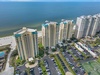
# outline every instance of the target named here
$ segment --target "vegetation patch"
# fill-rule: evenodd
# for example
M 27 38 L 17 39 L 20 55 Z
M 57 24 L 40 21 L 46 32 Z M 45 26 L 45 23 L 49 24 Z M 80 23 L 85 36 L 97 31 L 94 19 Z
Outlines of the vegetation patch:
M 64 63 L 68 69 L 69 71 L 73 73 L 73 75 L 76 75 L 75 71 L 73 71 L 70 65 L 66 60 L 60 51 L 59 55 Z
M 60 69 L 62 75 L 66 75 L 65 74 L 64 70 L 57 56 L 55 55 L 54 54 L 54 58 L 56 62 L 56 64 L 57 64 L 59 69 Z
M 47 75 L 46 69 L 44 63 L 42 59 L 39 64 L 42 69 L 43 75 Z
M 44 55 L 44 50 L 45 50 L 43 46 L 41 45 L 43 44 L 38 44 L 39 48 L 39 56 L 37 57 L 43 57 Z

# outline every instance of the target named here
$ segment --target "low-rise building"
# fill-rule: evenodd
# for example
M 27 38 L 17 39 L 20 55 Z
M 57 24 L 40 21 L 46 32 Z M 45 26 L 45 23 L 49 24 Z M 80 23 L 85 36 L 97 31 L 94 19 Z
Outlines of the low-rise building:
M 77 43 L 85 49 L 83 50 L 87 50 L 94 58 L 97 57 L 98 58 L 97 54 L 93 52 L 90 48 L 86 46 L 86 44 L 79 42 Z
M 79 51 L 83 52 L 85 50 L 81 48 L 81 46 L 76 43 L 75 42 L 75 46 Z

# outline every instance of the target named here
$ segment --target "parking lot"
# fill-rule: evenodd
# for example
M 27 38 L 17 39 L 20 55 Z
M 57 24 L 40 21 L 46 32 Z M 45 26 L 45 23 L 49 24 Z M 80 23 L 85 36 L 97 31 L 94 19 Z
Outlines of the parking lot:
M 44 66 L 46 69 L 47 75 L 58 75 L 58 70 L 57 70 L 55 65 L 52 59 L 53 58 L 48 57 L 50 56 L 46 56 L 41 60 L 43 60 Z M 36 72 L 35 75 L 39 75 L 43 75 L 43 72 L 41 67 L 39 66 L 38 66 L 34 68 Z M 37 70 L 38 70 L 38 71 L 37 72 Z M 38 73 L 39 74 L 37 74 L 37 73 Z
M 86 58 L 85 60 L 85 58 L 80 51 L 79 51 L 73 46 L 69 45 L 70 47 L 71 48 L 67 50 L 66 48 L 62 48 L 64 52 L 62 52 L 62 54 L 71 67 L 74 72 L 75 70 L 76 75 L 84 75 L 85 71 L 86 70 L 82 67 L 81 63 L 82 64 L 89 61 L 96 59 L 94 58 L 90 55 L 90 53 L 85 50 L 83 52 L 84 54 L 89 56 L 89 58 Z M 59 67 L 57 63 L 57 62 L 54 57 L 45 56 L 39 60 L 39 64 L 42 60 L 43 63 L 42 64 L 43 67 L 42 67 L 39 65 L 38 65 L 35 67 L 31 69 L 30 70 L 30 74 L 33 75 L 44 75 L 44 70 L 46 74 L 47 75 L 62 75 L 61 69 Z M 68 72 L 69 71 L 62 59 L 60 58 L 59 54 L 54 55 L 57 57 L 60 63 L 60 64 L 62 67 L 64 71 L 64 72 Z M 23 70 L 21 74 L 22 75 L 26 75 L 26 72 L 25 74 Z M 22 70 L 26 68 L 24 67 L 22 67 Z M 77 58 L 77 60 L 74 59 Z
M 54 58 L 51 58 L 52 61 L 57 72 L 57 75 L 61 75 L 60 68 L 59 70 L 58 66 L 55 61 Z
M 47 75 L 62 75 L 61 71 L 58 66 L 58 65 L 55 60 L 54 57 L 45 56 L 42 60 L 44 61 L 44 65 L 46 69 Z M 64 72 L 68 72 L 68 70 L 64 63 L 58 54 L 56 55 L 60 62 L 64 70 Z M 39 75 L 43 75 L 42 69 L 39 65 L 38 67 L 35 67 L 34 70 L 37 68 L 39 72 Z M 36 73 L 34 74 L 36 75 Z
M 53 61 L 51 60 L 52 59 L 47 56 L 46 56 L 42 59 L 48 62 L 47 63 L 51 73 L 51 75 L 58 75 L 57 72 L 56 67 L 54 65 Z
M 64 63 L 58 54 L 57 55 L 57 56 L 61 63 L 65 72 L 68 72 L 68 70 Z
M 37 66 L 35 67 L 34 68 L 34 74 L 37 75 L 41 75 L 39 73 L 38 66 Z
M 73 57 L 69 54 L 67 53 L 69 52 L 62 52 L 62 53 L 66 59 L 67 62 L 68 60 L 68 62 L 71 66 L 74 71 L 75 71 L 77 75 L 84 75 L 84 69 L 82 67 L 78 67 L 77 64 L 78 63 L 74 61 Z

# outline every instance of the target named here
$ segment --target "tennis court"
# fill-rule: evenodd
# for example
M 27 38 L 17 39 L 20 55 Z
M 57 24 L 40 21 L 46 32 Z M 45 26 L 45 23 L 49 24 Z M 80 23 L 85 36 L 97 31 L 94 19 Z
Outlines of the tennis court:
M 85 71 L 89 73 L 89 75 L 100 75 L 100 63 L 94 60 L 94 61 L 87 62 L 82 64 L 82 65 L 85 70 Z

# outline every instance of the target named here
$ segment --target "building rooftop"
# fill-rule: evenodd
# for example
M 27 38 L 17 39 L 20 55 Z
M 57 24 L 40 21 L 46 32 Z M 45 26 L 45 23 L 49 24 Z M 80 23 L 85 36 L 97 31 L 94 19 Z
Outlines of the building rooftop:
M 57 24 L 57 22 L 50 21 L 49 24 Z
M 24 27 L 23 28 L 13 33 L 16 34 L 22 34 L 26 32 L 26 31 L 31 32 L 36 32 L 38 30 L 36 29 L 32 29 Z
M 55 24 L 58 25 L 58 23 L 56 22 L 51 21 L 49 22 L 50 21 L 46 22 L 43 24 L 42 25 L 42 26 L 47 27 L 49 25 Z
M 61 25 L 62 23 L 67 24 L 69 22 L 73 22 L 73 20 L 68 20 L 62 19 L 61 21 Z
M 84 16 L 77 17 L 80 18 L 85 18 L 87 16 L 82 15 Z

